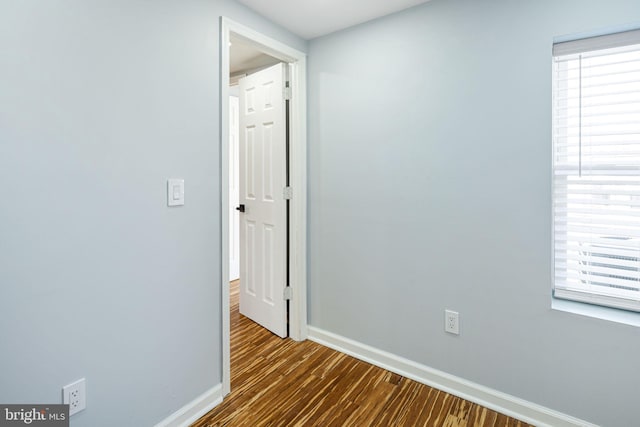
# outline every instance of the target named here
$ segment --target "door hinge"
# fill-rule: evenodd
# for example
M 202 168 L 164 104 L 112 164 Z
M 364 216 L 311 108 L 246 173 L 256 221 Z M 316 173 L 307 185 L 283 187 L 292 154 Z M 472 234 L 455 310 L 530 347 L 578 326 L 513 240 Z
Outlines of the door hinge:
M 289 200 L 292 199 L 293 195 L 293 191 L 291 187 L 290 186 L 286 186 L 283 190 L 283 196 L 285 200 Z
M 286 81 L 285 86 L 283 89 L 283 96 L 284 100 L 290 100 L 291 98 L 291 87 L 289 87 L 289 82 L 287 82 Z
M 288 286 L 284 288 L 284 292 L 283 294 L 284 300 L 291 300 L 292 298 L 292 288 L 289 286 Z

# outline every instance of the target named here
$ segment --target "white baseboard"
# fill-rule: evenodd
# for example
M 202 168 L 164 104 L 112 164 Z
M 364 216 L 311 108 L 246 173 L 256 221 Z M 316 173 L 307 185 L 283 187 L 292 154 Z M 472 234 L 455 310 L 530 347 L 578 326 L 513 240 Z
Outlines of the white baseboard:
M 462 398 L 509 416 L 539 427 L 597 427 L 596 425 L 501 392 L 463 379 L 381 350 L 312 326 L 308 326 L 309 339 L 318 343 L 395 373 Z
M 162 421 L 155 425 L 155 427 L 187 427 L 222 402 L 223 397 L 222 390 L 222 384 L 219 384 L 204 393 L 178 410 Z

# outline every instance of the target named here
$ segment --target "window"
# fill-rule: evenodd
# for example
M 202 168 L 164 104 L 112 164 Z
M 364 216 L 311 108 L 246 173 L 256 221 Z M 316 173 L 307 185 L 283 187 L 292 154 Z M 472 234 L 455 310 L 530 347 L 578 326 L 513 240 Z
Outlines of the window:
M 636 311 L 640 311 L 640 30 L 554 44 L 553 50 L 553 177 L 554 297 L 562 298 Z

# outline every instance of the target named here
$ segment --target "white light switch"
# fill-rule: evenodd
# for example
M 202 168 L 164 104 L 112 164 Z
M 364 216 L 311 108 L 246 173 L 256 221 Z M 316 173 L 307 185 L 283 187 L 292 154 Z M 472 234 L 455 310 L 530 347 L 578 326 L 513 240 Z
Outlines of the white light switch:
M 167 182 L 167 198 L 168 206 L 177 206 L 184 205 L 184 179 L 169 179 Z

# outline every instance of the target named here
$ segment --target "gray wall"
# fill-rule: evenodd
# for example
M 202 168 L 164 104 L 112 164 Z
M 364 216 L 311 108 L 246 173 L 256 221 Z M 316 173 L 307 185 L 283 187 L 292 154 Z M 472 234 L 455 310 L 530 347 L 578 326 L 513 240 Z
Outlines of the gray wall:
M 309 169 L 310 255 L 309 324 L 490 387 L 607 427 L 637 425 L 639 332 L 633 327 L 551 310 L 550 138 L 551 132 L 551 48 L 555 36 L 629 27 L 630 23 L 640 23 L 640 3 L 636 0 L 587 1 L 583 0 L 433 0 L 425 5 L 309 42 Z M 443 333 L 445 307 L 461 312 L 461 335 L 457 337 Z
M 304 51 L 306 42 L 273 25 L 233 1 L 121 0 L 7 0 L 0 2 L 0 188 L 4 189 L 0 205 L 0 403 L 60 403 L 62 386 L 84 376 L 87 380 L 88 408 L 72 418 L 72 426 L 151 426 L 221 381 L 219 126 L 219 15 L 225 15 Z M 178 208 L 166 207 L 166 179 L 172 177 L 186 179 L 186 206 Z

